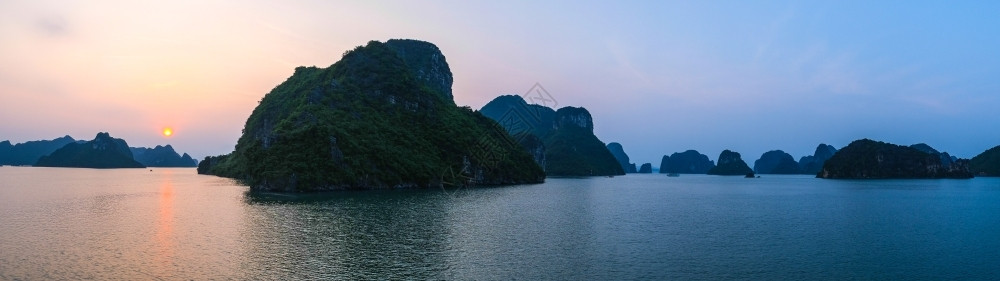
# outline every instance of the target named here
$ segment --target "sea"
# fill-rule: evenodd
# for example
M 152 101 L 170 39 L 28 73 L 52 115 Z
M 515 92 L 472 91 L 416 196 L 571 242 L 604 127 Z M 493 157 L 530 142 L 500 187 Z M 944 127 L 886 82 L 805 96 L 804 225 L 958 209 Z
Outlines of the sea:
M 318 194 L 256 193 L 230 179 L 198 174 L 191 168 L 103 169 L 0 167 L 0 280 L 566 280 L 1000 280 L 1000 178 L 978 178 L 966 180 L 831 180 L 795 175 L 762 175 L 758 178 L 693 175 L 632 174 L 614 177 L 548 178 L 544 184 L 467 188 L 335 192 Z

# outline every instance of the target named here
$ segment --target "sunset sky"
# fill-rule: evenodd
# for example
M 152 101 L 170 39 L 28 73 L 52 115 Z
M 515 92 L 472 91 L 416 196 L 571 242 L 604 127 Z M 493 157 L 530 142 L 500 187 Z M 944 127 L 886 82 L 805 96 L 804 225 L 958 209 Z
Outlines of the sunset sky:
M 651 162 L 657 167 L 662 155 L 695 148 L 714 160 L 723 149 L 737 150 L 750 165 L 765 151 L 781 148 L 796 158 L 811 153 L 819 142 L 841 147 L 856 139 L 869 138 L 906 145 L 921 142 L 962 157 L 972 157 L 1000 142 L 1000 1 L 609 1 L 605 2 L 465 1 L 40 1 L 0 0 L 0 139 L 17 143 L 66 135 L 89 140 L 102 130 L 134 146 L 170 145 L 197 158 L 231 152 L 247 117 L 264 94 L 290 76 L 296 66 L 330 66 L 347 50 L 371 40 L 410 38 L 433 42 L 443 51 L 453 71 L 455 103 L 478 108 L 500 94 L 521 94 L 538 82 L 563 106 L 584 106 L 594 115 L 597 137 L 606 142 L 620 142 L 636 164 Z M 171 137 L 161 135 L 165 126 L 174 129 Z

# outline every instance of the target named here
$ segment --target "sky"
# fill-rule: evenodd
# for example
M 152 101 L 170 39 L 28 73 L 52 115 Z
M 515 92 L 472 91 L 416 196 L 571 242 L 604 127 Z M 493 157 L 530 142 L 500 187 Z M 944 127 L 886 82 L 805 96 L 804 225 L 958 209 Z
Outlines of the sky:
M 168 144 L 197 158 L 231 152 L 247 118 L 261 97 L 292 74 L 296 66 L 330 66 L 346 51 L 371 40 L 407 38 L 433 42 L 443 51 L 454 75 L 454 102 L 478 109 L 501 94 L 523 94 L 538 82 L 556 101 L 555 107 L 583 106 L 594 116 L 595 134 L 604 142 L 620 142 L 634 163 L 659 165 L 661 156 L 694 148 L 715 160 L 724 148 L 740 152 L 750 165 L 766 151 L 780 149 L 797 158 L 811 154 L 820 142 L 840 148 L 857 139 L 866 138 L 907 145 L 921 142 L 968 159 L 1000 142 L 1000 1 L 544 1 L 188 1 L 146 1 L 0 0 L 0 139 L 15 143 L 66 136 L 88 140 L 104 130 L 136 147 Z M 160 134 L 165 126 L 174 129 L 170 138 Z

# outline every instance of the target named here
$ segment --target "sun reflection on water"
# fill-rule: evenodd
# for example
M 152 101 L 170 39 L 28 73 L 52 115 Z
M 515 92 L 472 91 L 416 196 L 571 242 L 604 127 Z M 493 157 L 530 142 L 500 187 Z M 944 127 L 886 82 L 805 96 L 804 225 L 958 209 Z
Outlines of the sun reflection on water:
M 155 246 L 155 255 L 153 263 L 157 269 L 156 276 L 169 276 L 171 271 L 172 264 L 174 264 L 174 250 L 175 246 L 174 239 L 174 204 L 173 200 L 174 194 L 174 189 L 172 181 L 172 171 L 167 170 L 164 175 L 164 179 L 159 191 L 158 208 L 158 214 L 155 225 L 155 232 L 154 236 Z

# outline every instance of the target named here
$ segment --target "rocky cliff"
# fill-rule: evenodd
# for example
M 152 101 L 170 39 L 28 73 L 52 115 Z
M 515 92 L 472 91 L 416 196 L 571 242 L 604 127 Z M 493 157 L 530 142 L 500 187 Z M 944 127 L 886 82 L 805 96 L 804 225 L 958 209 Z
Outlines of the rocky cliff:
M 546 160 L 544 165 L 546 174 L 552 176 L 590 176 L 623 175 L 629 166 L 623 166 L 604 143 L 593 134 L 593 118 L 584 107 L 564 107 L 557 110 L 534 104 L 528 104 L 519 96 L 506 95 L 495 98 L 479 111 L 486 116 L 497 121 L 509 133 L 516 136 L 527 132 L 543 140 Z
M 948 165 L 944 165 L 939 155 L 928 153 L 912 147 L 901 146 L 867 139 L 861 139 L 853 142 L 833 155 L 824 165 L 822 170 L 816 177 L 832 179 L 889 179 L 912 178 L 969 178 L 974 177 L 969 167 L 969 160 L 959 159 Z
M 412 72 L 414 78 L 419 81 L 422 85 L 429 87 L 432 91 L 441 95 L 445 101 L 454 104 L 452 91 L 453 77 L 449 66 L 440 50 L 434 45 L 426 42 L 415 40 L 388 40 L 384 45 L 393 50 L 399 58 L 403 60 L 407 66 Z
M 590 176 L 625 175 L 625 170 L 618 163 L 605 144 L 598 139 L 593 133 L 593 124 L 592 117 L 586 109 L 574 107 L 563 107 L 556 111 L 556 121 L 554 129 L 545 137 L 546 141 L 547 161 L 546 172 L 551 175 L 568 176 Z
M 625 171 L 627 173 L 636 173 L 636 171 L 628 156 L 624 151 L 622 145 L 616 142 L 612 142 L 607 145 L 608 150 L 615 158 Z

